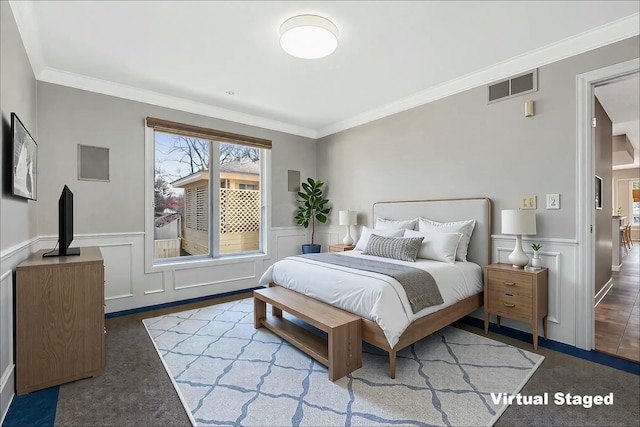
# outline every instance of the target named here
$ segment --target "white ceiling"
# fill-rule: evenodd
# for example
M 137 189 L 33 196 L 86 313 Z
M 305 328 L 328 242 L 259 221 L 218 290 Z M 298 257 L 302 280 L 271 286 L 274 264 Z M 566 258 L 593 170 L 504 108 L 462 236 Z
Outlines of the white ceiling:
M 621 135 L 626 134 L 634 149 L 634 163 L 628 165 L 614 166 L 614 169 L 620 169 L 640 166 L 640 75 L 637 73 L 633 75 L 619 79 L 595 88 L 595 94 L 609 117 L 613 123 L 613 135 Z
M 275 1 L 12 1 L 11 6 L 37 79 L 316 138 L 588 50 L 639 34 L 640 1 L 327 1 L 323 2 Z M 283 21 L 297 14 L 317 14 L 332 20 L 339 29 L 339 47 L 329 58 L 304 60 L 289 57 L 279 46 L 279 26 Z

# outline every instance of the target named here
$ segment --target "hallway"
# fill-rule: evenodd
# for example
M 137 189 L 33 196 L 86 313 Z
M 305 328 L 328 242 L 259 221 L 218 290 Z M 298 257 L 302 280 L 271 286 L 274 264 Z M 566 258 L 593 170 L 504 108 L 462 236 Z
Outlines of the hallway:
M 613 286 L 606 296 L 595 309 L 595 350 L 635 361 L 640 361 L 640 243 L 636 241 L 623 260 L 623 264 L 620 272 L 613 272 Z

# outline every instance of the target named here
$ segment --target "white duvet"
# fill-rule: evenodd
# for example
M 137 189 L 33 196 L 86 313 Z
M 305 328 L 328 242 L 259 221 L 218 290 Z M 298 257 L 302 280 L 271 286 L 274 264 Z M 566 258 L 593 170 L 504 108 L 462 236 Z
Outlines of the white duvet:
M 261 277 L 259 284 L 266 286 L 272 282 L 366 318 L 377 323 L 383 331 L 391 347 L 395 346 L 404 331 L 414 320 L 449 306 L 483 290 L 482 268 L 478 265 L 470 262 L 457 262 L 451 264 L 423 259 L 418 259 L 416 263 L 365 255 L 359 250 L 338 253 L 345 256 L 366 258 L 409 266 L 426 270 L 434 277 L 444 301 L 442 304 L 425 308 L 414 314 L 402 286 L 394 279 L 386 275 L 330 264 L 323 263 L 301 257 L 288 257 L 270 266 Z

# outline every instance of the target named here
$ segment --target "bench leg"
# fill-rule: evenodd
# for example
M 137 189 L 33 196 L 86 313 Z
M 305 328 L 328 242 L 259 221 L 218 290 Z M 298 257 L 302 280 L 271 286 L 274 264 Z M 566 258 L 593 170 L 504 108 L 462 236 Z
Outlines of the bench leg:
M 390 373 L 390 379 L 395 379 L 396 375 L 396 353 L 398 353 L 394 350 L 392 348 L 389 352 Z
M 258 329 L 258 328 L 262 327 L 262 319 L 266 319 L 266 302 L 254 297 L 254 328 Z
M 362 367 L 362 341 L 360 324 L 360 320 L 350 322 L 332 329 L 328 333 L 328 356 L 329 364 L 328 368 L 329 380 L 335 381 L 352 372 Z

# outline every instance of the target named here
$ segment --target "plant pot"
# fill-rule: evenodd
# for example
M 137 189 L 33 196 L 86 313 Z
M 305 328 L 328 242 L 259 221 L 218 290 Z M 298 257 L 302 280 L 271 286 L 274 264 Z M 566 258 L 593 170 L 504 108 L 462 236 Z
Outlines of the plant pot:
M 321 245 L 317 244 L 303 244 L 302 247 L 302 252 L 303 254 L 314 253 L 320 253 L 321 251 Z
M 531 263 L 533 267 L 539 267 L 541 266 L 541 262 L 540 260 L 538 251 L 534 251 L 533 253 L 533 257 Z

